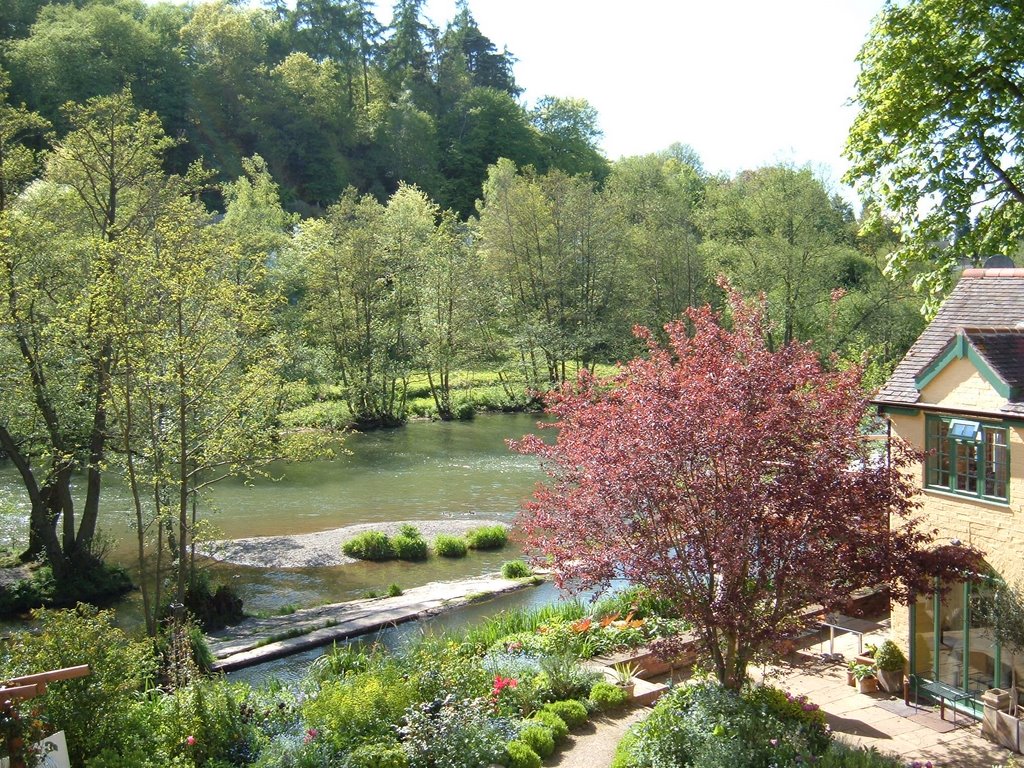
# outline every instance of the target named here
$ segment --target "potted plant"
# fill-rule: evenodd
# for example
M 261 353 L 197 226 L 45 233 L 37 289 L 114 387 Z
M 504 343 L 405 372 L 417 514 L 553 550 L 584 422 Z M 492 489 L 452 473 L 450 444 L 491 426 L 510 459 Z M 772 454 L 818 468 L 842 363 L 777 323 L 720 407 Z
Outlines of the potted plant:
M 878 648 L 875 644 L 868 643 L 864 645 L 863 652 L 859 654 L 856 658 L 857 663 L 867 666 L 871 666 L 874 664 L 875 658 Z
M 891 694 L 901 695 L 903 690 L 903 683 L 904 671 L 907 659 L 897 644 L 890 639 L 885 641 L 877 650 L 874 657 L 874 663 L 879 684 L 883 690 Z
M 877 679 L 875 676 L 873 667 L 863 664 L 858 664 L 853 665 L 852 672 L 856 681 L 856 686 L 859 693 L 871 693 L 877 691 Z
M 625 692 L 628 698 L 632 698 L 634 693 L 635 681 L 634 679 L 640 671 L 639 665 L 622 662 L 613 665 L 613 669 L 615 680 L 615 684 Z
M 856 684 L 856 679 L 854 673 L 854 669 L 857 665 L 857 660 L 852 660 L 848 662 L 846 673 L 847 679 L 847 685 L 853 688 Z

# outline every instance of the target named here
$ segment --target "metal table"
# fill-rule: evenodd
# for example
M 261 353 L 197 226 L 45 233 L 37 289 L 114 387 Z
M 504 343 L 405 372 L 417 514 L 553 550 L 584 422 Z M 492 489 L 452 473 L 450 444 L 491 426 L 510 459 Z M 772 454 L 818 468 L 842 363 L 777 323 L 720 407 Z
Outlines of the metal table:
M 883 625 L 873 621 L 852 617 L 837 613 L 827 614 L 821 622 L 822 627 L 828 627 L 830 632 L 830 654 L 834 654 L 834 643 L 836 631 L 847 632 L 857 635 L 858 645 L 858 655 L 863 652 L 863 635 L 883 629 Z

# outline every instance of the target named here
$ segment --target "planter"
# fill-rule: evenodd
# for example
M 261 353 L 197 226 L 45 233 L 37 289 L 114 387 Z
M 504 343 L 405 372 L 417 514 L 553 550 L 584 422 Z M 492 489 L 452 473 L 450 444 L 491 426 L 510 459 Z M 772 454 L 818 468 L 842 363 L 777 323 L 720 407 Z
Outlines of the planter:
M 856 683 L 857 691 L 864 694 L 876 692 L 878 687 L 878 681 L 876 677 L 870 676 L 872 677 L 865 677 L 857 680 Z
M 855 657 L 856 663 L 871 667 L 873 667 L 875 663 L 874 654 L 861 654 Z
M 879 687 L 886 692 L 895 695 L 902 695 L 903 691 L 903 683 L 904 673 L 902 669 L 897 670 L 876 670 Z
M 847 684 L 848 686 L 853 687 L 856 685 L 856 680 L 855 676 L 851 670 L 847 670 L 846 674 Z
M 1021 752 L 1024 747 L 1024 729 L 1020 718 L 1011 715 L 1006 711 L 1009 707 L 1011 695 L 1010 691 L 999 689 L 989 689 L 982 696 L 982 701 L 984 708 L 981 732 L 984 737 L 1016 752 Z
M 635 683 L 630 682 L 628 683 L 616 683 L 616 686 L 622 690 L 626 694 L 628 702 L 634 698 Z

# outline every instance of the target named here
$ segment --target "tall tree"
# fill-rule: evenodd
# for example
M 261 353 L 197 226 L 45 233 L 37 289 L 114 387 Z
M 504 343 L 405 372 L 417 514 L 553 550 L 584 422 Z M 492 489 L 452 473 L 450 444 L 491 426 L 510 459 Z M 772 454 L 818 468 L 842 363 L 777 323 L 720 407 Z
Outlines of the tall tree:
M 877 199 L 896 215 L 904 236 L 892 266 L 905 272 L 915 263 L 928 266 L 918 276 L 917 284 L 928 290 L 928 307 L 932 310 L 955 279 L 958 261 L 975 261 L 994 254 L 1016 255 L 1024 232 L 1024 119 L 1021 107 L 1024 102 L 1024 43 L 1019 33 L 1024 23 L 1024 5 L 1000 0 L 914 0 L 904 3 L 887 2 L 859 55 L 860 70 L 854 100 L 860 109 L 849 134 L 845 155 L 853 162 L 846 178 Z
M 887 582 L 900 602 L 932 589 L 933 577 L 975 562 L 979 553 L 960 546 L 928 550 L 932 539 L 913 522 L 915 480 L 905 472 L 913 458 L 907 449 L 894 445 L 892 463 L 875 460 L 856 429 L 864 408 L 858 372 L 826 373 L 811 350 L 797 344 L 769 350 L 762 314 L 731 295 L 733 331 L 726 331 L 710 308 L 689 311 L 687 319 L 665 327 L 669 342 L 664 347 L 642 330 L 649 352 L 606 381 L 585 376 L 547 398 L 559 434 L 554 445 L 529 436 L 517 448 L 540 455 L 548 464 L 554 485 L 538 490 L 521 516 L 531 544 L 552 560 L 559 580 L 583 589 L 625 577 L 672 601 L 693 625 L 707 661 L 723 686 L 739 690 L 752 660 L 771 654 L 775 643 L 802 630 L 804 609 L 817 602 L 828 610 L 844 604 L 853 588 Z
M 114 245 L 121 238 L 138 236 L 151 228 L 161 206 L 166 203 L 174 183 L 160 170 L 161 155 L 173 142 L 164 135 L 154 114 L 136 110 L 127 91 L 68 108 L 68 120 L 74 127 L 49 158 L 46 185 L 8 218 L 9 237 L 4 238 L 4 342 L 17 352 L 16 390 L 23 398 L 9 403 L 5 421 L 22 425 L 18 465 L 29 468 L 21 473 L 32 507 L 28 554 L 45 554 L 59 580 L 95 565 L 92 550 L 99 514 L 102 471 L 107 451 L 110 374 L 114 352 L 109 331 L 108 282 L 121 266 Z M 86 476 L 84 497 L 79 516 L 71 489 L 74 471 L 83 470 Z M 57 536 L 58 520 L 62 526 L 62 537 Z
M 707 195 L 704 251 L 714 270 L 725 275 L 747 294 L 765 293 L 767 300 L 767 312 L 774 325 L 773 339 L 780 344 L 812 338 L 825 324 L 843 259 L 853 252 L 849 213 L 831 197 L 810 170 L 781 165 L 741 173 L 733 180 L 709 187 Z
M 558 169 L 571 175 L 588 174 L 598 182 L 602 182 L 609 172 L 607 160 L 600 154 L 598 143 L 603 134 L 598 125 L 597 110 L 584 99 L 546 96 L 539 99 L 532 112 L 532 123 L 540 133 L 541 156 L 541 170 Z

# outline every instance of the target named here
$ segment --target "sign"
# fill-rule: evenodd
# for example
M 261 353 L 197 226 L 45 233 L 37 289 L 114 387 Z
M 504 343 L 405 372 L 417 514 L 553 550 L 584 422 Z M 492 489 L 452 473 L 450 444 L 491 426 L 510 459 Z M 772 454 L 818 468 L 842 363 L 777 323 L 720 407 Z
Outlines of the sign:
M 38 764 L 38 768 L 71 768 L 71 765 L 64 732 L 60 731 L 45 739 L 37 744 L 43 758 Z M 0 768 L 9 768 L 9 758 L 0 758 Z

